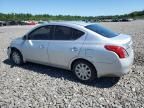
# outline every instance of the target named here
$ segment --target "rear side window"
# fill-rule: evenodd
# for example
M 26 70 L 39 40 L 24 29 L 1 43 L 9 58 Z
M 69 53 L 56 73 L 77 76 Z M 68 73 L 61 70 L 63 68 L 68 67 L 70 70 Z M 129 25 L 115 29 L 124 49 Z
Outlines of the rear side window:
M 54 39 L 55 40 L 75 40 L 81 37 L 81 36 L 85 33 L 76 29 L 64 26 L 55 26 Z
M 86 28 L 99 34 L 105 37 L 110 38 L 114 37 L 119 35 L 119 34 L 107 29 L 108 28 L 105 28 L 97 24 L 94 24 L 86 26 Z
M 54 40 L 71 40 L 72 35 L 72 31 L 71 28 L 70 28 L 63 26 L 57 26 L 55 27 Z
M 84 35 L 84 32 L 74 29 L 73 30 L 73 34 L 72 39 L 75 40 L 79 38 Z

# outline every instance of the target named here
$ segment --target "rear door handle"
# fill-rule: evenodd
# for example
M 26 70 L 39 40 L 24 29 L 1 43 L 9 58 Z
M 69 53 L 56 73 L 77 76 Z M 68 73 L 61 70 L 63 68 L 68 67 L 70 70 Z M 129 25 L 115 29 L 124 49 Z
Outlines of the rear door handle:
M 78 48 L 77 47 L 73 47 L 71 50 L 74 52 L 78 51 Z
M 44 45 L 40 45 L 40 46 L 38 47 L 42 49 L 46 47 Z

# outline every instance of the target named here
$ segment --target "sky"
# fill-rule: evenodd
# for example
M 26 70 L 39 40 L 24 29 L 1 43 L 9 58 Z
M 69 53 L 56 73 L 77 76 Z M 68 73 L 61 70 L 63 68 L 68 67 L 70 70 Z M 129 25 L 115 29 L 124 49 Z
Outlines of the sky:
M 129 13 L 135 11 L 137 11 L 144 10 L 144 0 L 0 0 L 0 12 L 3 13 L 30 13 L 35 15 L 36 14 L 44 14 L 57 15 L 61 14 L 62 15 L 71 15 L 88 16 L 98 16 L 105 15 L 103 16 L 110 15 L 119 15 Z

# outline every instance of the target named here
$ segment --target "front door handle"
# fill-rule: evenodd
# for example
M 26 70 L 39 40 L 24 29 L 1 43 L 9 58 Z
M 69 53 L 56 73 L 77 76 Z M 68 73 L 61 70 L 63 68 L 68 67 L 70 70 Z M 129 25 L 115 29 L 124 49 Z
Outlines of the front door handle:
M 73 47 L 71 50 L 74 52 L 78 51 L 78 48 L 77 47 Z

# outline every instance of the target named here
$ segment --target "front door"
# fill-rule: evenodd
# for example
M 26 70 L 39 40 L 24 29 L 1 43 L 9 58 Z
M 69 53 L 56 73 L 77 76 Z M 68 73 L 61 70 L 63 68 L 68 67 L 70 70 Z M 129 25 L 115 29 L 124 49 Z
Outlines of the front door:
M 48 52 L 49 42 L 51 39 L 52 33 L 51 35 L 52 27 L 50 26 L 42 26 L 44 27 L 40 27 L 34 30 L 30 33 L 29 32 L 28 39 L 24 42 L 23 47 L 23 52 L 26 59 L 26 60 L 31 61 L 46 63 L 49 63 Z

